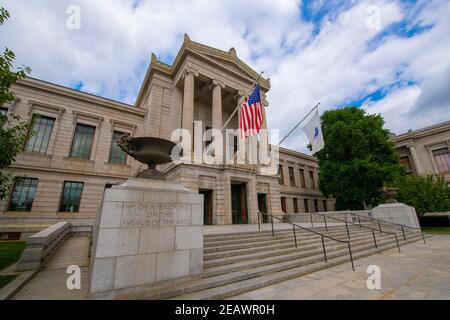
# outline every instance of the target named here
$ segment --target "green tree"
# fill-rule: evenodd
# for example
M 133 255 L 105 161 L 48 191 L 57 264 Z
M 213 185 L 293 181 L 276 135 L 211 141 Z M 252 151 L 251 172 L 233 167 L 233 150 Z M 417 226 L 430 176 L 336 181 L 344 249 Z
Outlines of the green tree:
M 443 212 L 450 211 L 450 188 L 443 177 L 433 176 L 422 177 L 414 176 L 401 176 L 396 178 L 391 185 L 399 189 L 396 198 L 400 202 L 404 203 L 413 207 L 416 209 L 416 213 L 421 216 L 425 213 L 430 212 Z
M 16 156 L 22 149 L 30 128 L 30 121 L 22 120 L 19 116 L 11 114 L 7 115 L 0 114 L 0 199 L 3 199 L 9 192 L 12 175 L 10 171 L 5 169 L 14 161 Z M 15 101 L 16 98 L 10 87 L 20 79 L 25 78 L 31 71 L 29 67 L 23 66 L 18 67 L 16 71 L 12 71 L 13 67 L 13 63 L 15 56 L 13 52 L 6 47 L 0 58 L 0 106 Z M 10 16 L 8 11 L 0 6 L 0 25 L 2 25 Z
M 379 115 L 366 114 L 365 110 L 352 106 L 340 109 L 326 111 L 321 118 L 322 129 L 325 143 L 325 147 L 317 153 L 320 169 L 320 191 L 326 196 L 333 196 L 336 200 L 336 210 L 342 210 L 351 209 L 356 210 L 379 204 L 382 200 L 382 186 L 392 181 L 395 176 L 403 174 L 404 170 L 399 164 L 399 158 L 395 151 L 393 142 L 389 140 L 390 132 L 383 128 L 384 122 L 383 118 Z

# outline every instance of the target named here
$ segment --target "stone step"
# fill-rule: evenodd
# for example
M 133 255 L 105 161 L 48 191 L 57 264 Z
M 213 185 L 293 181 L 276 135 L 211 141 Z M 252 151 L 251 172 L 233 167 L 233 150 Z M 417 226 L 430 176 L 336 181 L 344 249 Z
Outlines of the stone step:
M 351 260 L 345 250 L 332 252 L 328 257 L 328 262 L 324 263 L 323 258 L 317 257 L 309 257 L 297 266 L 293 263 L 289 263 L 285 264 L 285 269 L 279 268 L 272 268 L 269 273 L 262 270 L 265 268 L 257 268 L 251 272 L 247 273 L 248 279 L 242 279 L 242 272 L 237 273 L 236 281 L 230 282 L 226 284 L 223 282 L 225 277 L 221 276 L 222 285 L 213 286 L 213 281 L 210 281 L 210 287 L 199 290 L 195 290 L 195 285 L 194 283 L 184 289 L 184 294 L 171 296 L 169 292 L 161 293 L 158 298 L 168 298 L 180 300 L 194 300 L 217 299 L 223 299 L 227 298 L 276 283 L 284 281 L 327 268 L 344 263 L 347 263 Z M 395 241 L 385 241 L 381 243 L 377 250 L 372 247 L 357 247 L 353 248 L 353 256 L 354 260 L 382 251 L 397 247 Z M 402 245 L 420 240 L 421 236 L 415 236 L 406 241 L 402 241 Z M 206 278 L 199 281 L 202 281 L 213 278 Z M 348 272 L 352 272 L 350 268 Z
M 286 262 L 311 256 L 323 254 L 323 250 L 321 242 L 313 246 L 305 247 L 299 246 L 295 252 L 276 256 L 269 256 L 264 258 L 248 260 L 238 262 L 229 264 L 225 264 L 213 267 L 205 268 L 203 275 L 206 277 L 253 268 L 282 262 Z M 347 244 L 337 244 L 332 246 L 326 246 L 326 250 L 327 254 L 339 250 L 347 250 Z M 351 243 L 353 246 L 360 245 L 366 245 L 374 247 L 373 237 Z M 390 236 L 384 236 L 377 238 L 377 244 L 387 241 L 391 241 Z
M 204 261 L 204 269 L 209 268 L 235 263 L 258 259 L 261 259 L 271 257 L 276 257 L 284 255 L 298 252 L 298 249 L 293 246 L 287 249 L 268 251 L 268 250 L 250 254 L 244 254 L 236 256 L 222 257 L 216 259 Z M 320 238 L 316 238 L 316 241 L 303 242 L 299 242 L 298 245 L 301 246 L 303 251 L 311 250 L 320 245 L 320 249 L 322 245 Z M 355 243 L 358 241 L 368 241 L 369 243 L 373 243 L 373 239 L 372 235 L 367 235 L 359 239 L 354 238 L 351 243 Z M 326 248 L 336 245 L 337 243 L 336 241 L 328 240 L 325 242 Z M 380 235 L 376 236 L 378 242 Z
M 216 241 L 235 240 L 243 239 L 258 238 L 268 236 L 272 236 L 272 230 L 265 230 L 263 231 L 240 232 L 221 234 L 204 234 L 204 243 Z M 286 234 L 292 232 L 292 228 L 285 229 L 275 230 L 275 235 Z M 309 228 L 317 231 L 322 232 L 326 232 L 326 227 L 318 227 L 316 228 Z M 341 226 L 334 226 L 329 228 L 345 228 L 345 225 Z M 298 228 L 296 229 L 300 231 L 302 229 Z
M 214 246 L 209 245 L 204 247 L 204 253 L 209 253 L 221 251 L 225 251 L 248 248 L 255 247 L 260 247 L 269 245 L 273 244 L 290 242 L 294 244 L 294 236 L 292 230 L 291 233 L 285 235 L 281 237 L 274 237 L 270 236 L 260 239 L 256 240 L 252 239 L 245 240 L 241 240 L 237 243 L 220 242 L 214 243 Z M 318 237 L 319 236 L 310 232 L 302 233 L 296 231 L 297 241 L 304 240 Z M 344 231 L 333 230 L 335 231 L 326 233 L 327 235 L 338 238 L 347 238 L 347 233 Z M 351 236 L 357 234 L 364 232 L 364 230 L 353 230 Z
M 250 246 L 248 248 L 232 250 L 207 253 L 204 254 L 204 262 L 214 259 L 234 256 L 238 256 L 260 252 L 265 252 L 267 253 L 271 251 L 276 255 L 279 250 L 295 247 L 293 239 L 292 241 L 287 241 L 278 244 L 268 245 L 261 247 Z M 313 242 L 320 241 L 320 236 L 316 235 L 315 236 L 306 240 L 301 238 L 297 238 L 298 242 L 307 243 Z M 335 241 L 324 237 L 325 244 L 330 243 Z M 341 237 L 337 237 L 337 239 L 346 240 L 346 235 Z M 353 237 L 354 241 L 361 237 L 358 235 Z M 362 237 L 366 237 L 369 235 L 362 233 Z
M 175 298 L 182 298 L 191 299 L 185 294 L 192 294 L 198 291 L 210 290 L 222 290 L 219 288 L 228 286 L 234 283 L 238 283 L 253 278 L 257 278 L 271 274 L 275 274 L 296 268 L 319 262 L 327 266 L 323 261 L 323 255 L 321 251 L 316 255 L 310 256 L 293 260 L 255 268 L 250 268 L 234 272 L 213 276 L 205 277 L 181 284 L 175 287 L 161 288 L 151 294 L 150 293 L 142 298 L 149 299 L 155 299 L 170 298 L 179 295 L 182 291 L 183 295 Z M 354 255 L 365 251 L 374 252 L 372 243 L 359 245 L 353 242 L 352 247 L 352 251 Z M 329 259 L 341 256 L 348 256 L 348 251 L 346 246 L 343 248 L 334 250 L 330 247 L 326 247 Z M 387 237 L 379 242 L 379 250 L 392 244 L 392 247 L 396 247 L 395 239 Z M 408 240 L 408 242 L 420 239 L 418 236 Z M 206 294 L 212 294 L 210 292 Z

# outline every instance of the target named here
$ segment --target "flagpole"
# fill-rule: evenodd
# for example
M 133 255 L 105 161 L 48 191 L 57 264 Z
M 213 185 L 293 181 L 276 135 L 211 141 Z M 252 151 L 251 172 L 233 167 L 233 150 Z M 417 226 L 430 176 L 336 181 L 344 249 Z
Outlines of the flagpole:
M 297 128 L 316 108 L 320 105 L 320 102 L 316 104 L 308 113 L 300 122 L 298 122 L 296 126 L 282 139 L 280 141 L 278 144 L 279 147 Z
M 243 99 L 248 96 L 251 91 L 256 83 L 258 82 L 264 72 L 265 71 L 261 71 L 256 79 L 252 84 L 249 89 L 244 96 L 242 96 L 238 102 L 237 106 L 232 113 L 223 126 L 220 131 L 222 134 L 222 132 L 231 120 L 235 114 L 237 110 L 238 110 Z M 210 144 L 205 148 L 204 152 L 207 153 L 209 153 L 210 149 L 212 146 L 212 144 Z
M 253 82 L 250 88 L 247 92 L 238 102 L 237 107 L 236 107 L 231 115 L 225 123 L 222 128 L 221 131 L 222 132 L 231 120 L 234 115 L 239 108 L 242 101 L 251 91 L 252 90 L 254 85 L 258 82 L 261 76 L 264 72 L 263 70 L 259 75 L 257 79 Z

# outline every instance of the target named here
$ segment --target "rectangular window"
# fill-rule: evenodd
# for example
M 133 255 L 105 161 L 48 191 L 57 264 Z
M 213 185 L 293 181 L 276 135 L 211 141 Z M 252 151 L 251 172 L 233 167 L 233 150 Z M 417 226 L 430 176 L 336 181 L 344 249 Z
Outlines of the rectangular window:
M 327 205 L 327 201 L 325 200 L 323 200 L 323 204 L 324 210 L 326 213 L 328 210 Z
M 279 165 L 278 173 L 279 177 L 279 184 L 283 185 L 284 183 L 283 170 L 283 166 L 281 165 Z
M 281 202 L 282 210 L 285 214 L 287 212 L 286 207 L 286 199 L 285 197 L 281 197 Z
M 31 152 L 46 153 L 52 132 L 54 124 L 55 119 L 50 117 L 42 116 L 38 116 L 34 115 L 33 118 L 33 125 L 31 131 L 30 129 L 28 140 L 25 149 L 26 151 Z
M 318 200 L 316 199 L 314 199 L 314 208 L 315 212 L 319 212 L 320 211 L 318 205 Z
M 8 108 L 0 107 L 0 114 L 6 116 L 8 111 Z
M 109 162 L 113 163 L 124 164 L 126 163 L 127 155 L 117 144 L 116 142 L 124 133 L 118 131 L 114 131 L 112 137 Z
M 438 149 L 432 151 L 434 160 L 438 171 L 439 173 L 450 172 L 450 155 L 449 148 L 447 147 L 445 148 Z
M 31 211 L 32 206 L 34 199 L 37 186 L 39 179 L 25 178 L 17 177 L 15 181 L 9 205 L 9 211 Z
M 305 212 L 311 212 L 309 210 L 308 199 L 304 199 L 304 204 Z
M 293 201 L 294 213 L 298 213 L 299 212 L 298 209 L 298 202 L 297 198 L 293 198 Z
M 305 188 L 306 186 L 305 180 L 304 169 L 299 169 L 300 179 L 300 187 Z
M 81 124 L 77 124 L 76 127 L 71 150 L 70 156 L 77 158 L 90 159 L 91 152 L 95 133 L 95 127 L 87 125 Z
M 293 167 L 289 167 L 289 171 L 290 183 L 291 186 L 295 186 L 295 182 L 294 169 Z
M 64 184 L 61 199 L 59 211 L 62 212 L 78 212 L 84 183 L 80 182 L 75 182 L 65 181 Z
M 314 174 L 313 171 L 309 171 L 310 183 L 311 188 L 313 189 L 317 188 L 315 186 Z

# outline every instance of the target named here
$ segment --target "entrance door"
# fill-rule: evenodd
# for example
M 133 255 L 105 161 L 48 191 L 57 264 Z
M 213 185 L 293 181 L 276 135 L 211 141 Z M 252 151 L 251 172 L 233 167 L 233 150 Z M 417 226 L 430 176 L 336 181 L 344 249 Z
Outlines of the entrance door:
M 246 192 L 246 183 L 234 184 L 234 182 L 231 186 L 232 202 L 232 224 L 247 224 L 248 220 Z
M 204 225 L 212 225 L 212 190 L 200 190 L 199 193 L 204 195 L 204 207 L 203 205 L 204 211 Z
M 263 223 L 267 223 L 268 219 L 267 215 L 266 217 L 267 211 L 267 195 L 265 194 L 258 194 L 258 208 L 261 213 L 263 213 L 262 217 L 262 221 Z

